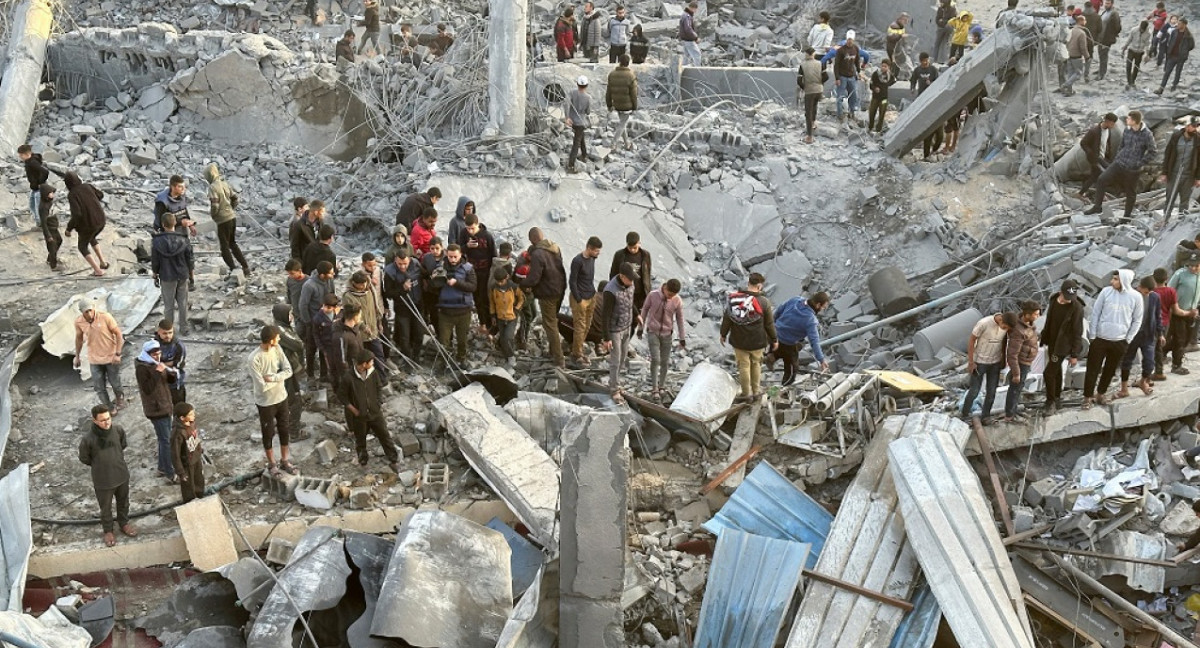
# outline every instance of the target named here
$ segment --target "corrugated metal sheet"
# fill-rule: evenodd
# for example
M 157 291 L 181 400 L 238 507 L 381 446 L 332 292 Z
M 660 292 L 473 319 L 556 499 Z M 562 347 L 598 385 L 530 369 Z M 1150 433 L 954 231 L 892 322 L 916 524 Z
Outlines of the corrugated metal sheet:
M 496 516 L 485 525 L 501 533 L 507 542 L 512 552 L 511 564 L 512 576 L 512 588 L 514 600 L 518 599 L 538 578 L 542 568 L 545 556 L 540 550 Z
M 935 640 L 941 619 L 941 609 L 928 584 L 925 584 L 918 588 L 916 593 L 912 600 L 914 609 L 906 614 L 894 636 L 890 648 L 930 648 Z
M 699 620 L 695 648 L 772 648 L 792 599 L 800 583 L 803 568 L 811 551 L 811 544 L 760 536 L 727 527 L 718 538 Z
M 948 434 L 940 432 L 929 435 L 917 435 L 893 441 L 888 447 L 890 467 L 904 520 L 906 535 L 949 624 L 962 648 L 1030 648 L 1034 645 L 1021 589 L 978 478 L 962 453 L 961 446 Z
M 23 596 L 32 544 L 29 495 L 29 464 L 21 464 L 0 481 L 0 572 L 4 580 L 0 596 L 4 597 L 0 609 L 18 612 L 23 611 Z
M 0 462 L 3 461 L 6 445 L 11 431 L 12 421 L 12 403 L 9 391 L 12 379 L 16 372 L 16 360 L 17 354 L 15 350 L 9 352 L 0 363 Z
M 765 537 L 811 544 L 807 567 L 813 567 L 824 545 L 834 518 L 828 511 L 789 481 L 768 463 L 763 460 L 750 474 L 716 515 L 702 526 L 719 537 L 726 529 L 736 529 Z

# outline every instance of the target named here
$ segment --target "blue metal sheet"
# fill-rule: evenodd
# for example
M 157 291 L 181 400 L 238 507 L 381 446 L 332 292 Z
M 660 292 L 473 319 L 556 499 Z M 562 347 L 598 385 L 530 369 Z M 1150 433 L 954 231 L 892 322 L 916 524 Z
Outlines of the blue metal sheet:
M 755 468 L 716 515 L 703 525 L 705 529 L 720 537 L 725 530 L 733 528 L 766 537 L 812 544 L 812 550 L 808 557 L 808 568 L 814 567 L 830 530 L 834 517 L 819 504 L 789 481 L 764 460 Z
M 890 648 L 930 648 L 936 638 L 941 619 L 941 610 L 935 598 L 929 585 L 925 582 L 917 591 L 912 600 L 914 608 L 905 615 L 893 637 Z
M 540 550 L 497 517 L 493 517 L 485 526 L 501 533 L 511 548 L 511 564 L 513 599 L 517 600 L 530 586 L 538 576 L 538 572 L 543 567 L 544 555 Z
M 802 571 L 811 550 L 810 544 L 755 535 L 727 527 L 719 537 L 709 573 L 694 648 L 772 648 L 801 579 Z

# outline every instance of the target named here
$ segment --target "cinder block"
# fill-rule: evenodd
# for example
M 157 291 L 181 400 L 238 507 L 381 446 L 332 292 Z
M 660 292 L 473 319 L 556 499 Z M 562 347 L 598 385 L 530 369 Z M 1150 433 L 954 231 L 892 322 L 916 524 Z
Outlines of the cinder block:
M 325 440 L 315 445 L 315 448 L 319 463 L 323 465 L 331 465 L 336 458 L 338 453 L 338 445 L 331 440 Z
M 409 431 L 405 431 L 398 434 L 395 441 L 396 445 L 404 457 L 411 457 L 421 452 L 421 444 L 416 435 Z
M 1047 494 L 1043 502 L 1043 508 L 1049 513 L 1053 515 L 1065 515 L 1068 511 L 1068 487 L 1066 483 L 1059 483 L 1051 492 Z
M 338 489 L 335 477 L 331 479 L 300 478 L 294 491 L 295 500 L 304 506 L 320 510 L 329 510 L 338 500 Z
M 1013 506 L 1011 511 L 1014 531 L 1018 533 L 1032 529 L 1035 521 L 1035 517 L 1034 512 L 1031 508 L 1022 506 Z
M 450 472 L 447 464 L 441 463 L 426 464 L 423 468 L 420 489 L 424 498 L 429 499 L 438 500 L 444 495 L 449 484 Z
M 351 508 L 361 510 L 373 508 L 375 501 L 374 491 L 372 487 L 365 486 L 359 487 L 351 488 L 349 493 L 348 502 Z
M 1096 521 L 1083 513 L 1077 513 L 1061 519 L 1056 523 L 1052 531 L 1054 537 L 1073 543 L 1087 540 L 1095 533 Z
M 265 469 L 262 474 L 261 485 L 266 491 L 282 499 L 291 500 L 299 481 L 297 477 L 286 473 L 282 473 L 277 477 L 273 476 Z
M 1033 506 L 1041 506 L 1046 498 L 1054 491 L 1058 484 L 1056 480 L 1048 477 L 1038 481 L 1030 483 L 1026 486 L 1024 497 L 1027 502 Z
M 278 537 L 272 537 L 268 543 L 266 559 L 267 562 L 279 565 L 286 565 L 292 554 L 295 548 L 294 543 Z

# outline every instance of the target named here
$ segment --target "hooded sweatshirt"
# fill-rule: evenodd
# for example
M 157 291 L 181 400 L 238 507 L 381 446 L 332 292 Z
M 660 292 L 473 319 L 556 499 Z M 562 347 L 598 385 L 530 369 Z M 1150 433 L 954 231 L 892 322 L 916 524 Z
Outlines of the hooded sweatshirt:
M 779 344 L 790 345 L 799 344 L 805 337 L 809 340 L 814 358 L 819 362 L 824 362 L 825 358 L 821 349 L 819 334 L 817 315 L 803 297 L 796 297 L 786 301 L 775 310 L 774 321 Z
M 529 268 L 526 277 L 519 282 L 522 288 L 531 288 L 535 297 L 539 299 L 561 299 L 566 289 L 567 276 L 563 265 L 561 251 L 557 245 L 548 239 L 543 239 L 533 246 L 530 256 Z
M 393 227 L 392 234 L 392 242 L 385 253 L 384 258 L 385 265 L 392 265 L 395 258 L 401 249 L 407 250 L 409 257 L 415 257 L 415 250 L 408 239 L 408 230 L 406 226 L 402 224 L 398 224 Z
M 379 320 L 380 314 L 375 296 L 373 295 L 368 281 L 367 290 L 357 291 L 349 286 L 340 299 L 343 306 L 356 305 L 361 309 L 361 321 L 366 334 L 366 340 L 376 340 L 379 336 Z
M 210 205 L 210 213 L 212 218 L 218 225 L 234 219 L 236 215 L 234 210 L 238 201 L 237 195 L 222 177 L 216 164 L 211 162 L 205 169 L 204 175 L 209 184 L 208 196 Z
M 493 235 L 487 230 L 486 226 L 481 223 L 477 232 L 473 236 L 464 229 L 461 234 L 461 239 L 458 241 L 465 259 L 474 267 L 477 272 L 490 274 L 491 262 L 498 252 Z
M 91 184 L 83 183 L 75 172 L 67 172 L 64 176 L 65 184 L 68 190 L 68 200 L 71 216 L 66 229 L 67 233 L 74 231 L 94 235 L 103 229 L 106 223 L 106 216 L 101 201 L 104 194 Z
M 154 207 L 153 230 L 162 231 L 161 219 L 164 214 L 171 213 L 176 217 L 177 226 L 182 226 L 182 220 L 190 217 L 188 211 L 188 201 L 186 191 L 178 197 L 172 197 L 169 186 L 156 195 Z
M 56 191 L 54 186 L 43 183 L 39 189 L 40 196 L 39 211 L 39 224 L 43 234 L 44 238 L 48 239 L 52 238 L 52 234 L 57 232 L 59 225 L 58 218 L 51 215 L 54 200 L 50 195 Z
M 152 272 L 163 281 L 183 281 L 188 279 L 194 269 L 194 260 L 192 248 L 188 237 L 178 230 L 158 232 L 152 235 L 151 252 Z
M 1099 338 L 1110 341 L 1120 341 L 1131 342 L 1137 334 L 1141 326 L 1143 311 L 1143 296 L 1133 287 L 1134 271 L 1129 269 L 1120 269 L 1118 273 L 1122 289 L 1118 291 L 1111 286 L 1105 287 L 1098 296 L 1093 306 L 1090 320 L 1089 339 Z
M 127 447 L 125 431 L 114 423 L 107 431 L 92 422 L 90 431 L 80 439 L 79 450 L 79 458 L 82 463 L 90 467 L 94 488 L 99 491 L 113 489 L 129 481 L 129 471 L 122 452 Z
M 462 245 L 460 238 L 465 231 L 465 210 L 468 205 L 474 206 L 474 201 L 466 196 L 459 196 L 458 203 L 455 211 L 455 215 L 448 224 L 448 234 L 445 245 L 454 244 Z
M 41 186 L 49 180 L 49 170 L 44 166 L 42 155 L 37 153 L 32 153 L 30 157 L 23 162 L 30 190 L 33 191 L 39 190 Z

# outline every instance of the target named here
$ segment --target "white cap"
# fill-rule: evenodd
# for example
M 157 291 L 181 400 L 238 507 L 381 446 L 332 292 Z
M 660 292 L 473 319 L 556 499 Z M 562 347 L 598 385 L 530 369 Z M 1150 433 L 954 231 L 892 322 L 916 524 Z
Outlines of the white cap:
M 583 86 L 585 87 L 589 85 L 589 79 L 585 76 L 580 75 L 576 81 L 577 86 Z
M 846 36 L 846 40 L 851 40 L 855 39 L 856 35 L 855 31 L 851 29 L 847 31 Z

